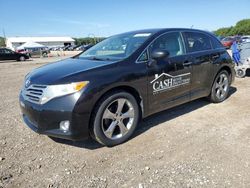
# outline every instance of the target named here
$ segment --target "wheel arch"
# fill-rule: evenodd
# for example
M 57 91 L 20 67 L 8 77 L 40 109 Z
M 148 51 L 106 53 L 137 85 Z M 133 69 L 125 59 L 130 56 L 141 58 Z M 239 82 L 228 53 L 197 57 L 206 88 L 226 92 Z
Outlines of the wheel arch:
M 89 128 L 93 122 L 94 112 L 100 100 L 107 95 L 112 92 L 117 91 L 124 91 L 129 93 L 133 96 L 134 96 L 137 102 L 139 107 L 140 117 L 140 118 L 144 117 L 144 104 L 143 99 L 139 92 L 133 87 L 125 85 L 120 85 L 122 86 L 117 86 L 109 89 L 100 95 L 98 99 L 96 101 L 91 111 L 90 119 L 89 124 Z
M 210 86 L 210 91 L 216 78 L 219 73 L 224 70 L 227 71 L 228 75 L 229 73 L 230 81 L 230 85 L 232 82 L 232 75 L 233 77 L 232 71 L 230 67 L 226 65 L 223 66 L 222 65 L 219 69 L 218 67 L 218 72 L 217 70 L 216 75 L 215 73 L 212 81 L 212 82 Z
M 226 66 L 222 66 L 217 73 L 214 79 L 215 79 L 218 74 L 222 71 L 224 70 L 228 72 L 230 79 L 230 85 L 232 82 L 232 71 L 230 67 Z
M 211 94 L 211 90 L 215 81 L 216 78 L 219 73 L 224 70 L 227 71 L 228 75 L 229 73 L 230 82 L 230 86 L 232 82 L 232 76 L 233 76 L 231 68 L 225 65 L 221 67 L 220 67 L 214 76 L 212 82 L 210 86 L 209 95 Z

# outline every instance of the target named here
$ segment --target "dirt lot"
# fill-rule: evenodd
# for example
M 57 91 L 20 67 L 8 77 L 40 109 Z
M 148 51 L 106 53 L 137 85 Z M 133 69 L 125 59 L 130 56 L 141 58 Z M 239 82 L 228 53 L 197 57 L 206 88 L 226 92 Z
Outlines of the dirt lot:
M 224 102 L 220 104 L 211 104 L 203 100 L 197 100 L 150 117 L 142 121 L 134 137 L 126 143 L 112 148 L 103 147 L 91 140 L 76 142 L 53 140 L 45 136 L 34 133 L 22 122 L 18 101 L 18 94 L 25 75 L 33 69 L 44 64 L 48 59 L 34 61 L 0 63 L 0 142 L 0 187 L 132 187 L 238 187 L 250 187 L 250 80 L 249 76 L 243 79 L 237 79 L 231 88 L 230 97 Z M 50 58 L 54 60 L 59 58 Z

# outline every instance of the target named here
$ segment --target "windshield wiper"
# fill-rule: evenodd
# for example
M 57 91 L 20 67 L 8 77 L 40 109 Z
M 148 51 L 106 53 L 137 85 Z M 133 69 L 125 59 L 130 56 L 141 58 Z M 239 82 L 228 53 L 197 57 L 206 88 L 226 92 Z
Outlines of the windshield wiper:
M 101 61 L 110 60 L 110 58 L 99 58 L 94 56 L 88 59 L 93 60 Z

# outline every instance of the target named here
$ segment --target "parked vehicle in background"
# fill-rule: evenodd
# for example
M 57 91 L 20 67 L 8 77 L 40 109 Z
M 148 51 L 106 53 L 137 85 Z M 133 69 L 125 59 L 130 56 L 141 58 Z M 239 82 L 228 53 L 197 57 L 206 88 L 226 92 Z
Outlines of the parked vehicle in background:
M 81 51 L 83 52 L 87 50 L 93 46 L 95 45 L 89 44 L 87 45 L 82 45 L 75 49 Z
M 25 61 L 27 59 L 29 59 L 29 56 L 25 54 L 16 52 L 6 48 L 0 48 L 0 60 L 10 60 Z
M 50 52 L 49 48 L 45 47 L 40 47 L 42 48 L 26 48 L 18 50 L 17 51 L 18 53 L 22 53 L 28 55 L 30 57 L 48 57 L 48 55 Z
M 222 39 L 221 42 L 225 48 L 229 49 L 230 47 L 231 49 L 231 46 L 233 43 L 235 39 L 234 37 L 226 37 Z
M 234 40 L 238 43 L 241 43 L 242 41 L 242 36 L 238 35 L 236 36 L 234 36 Z
M 71 45 L 68 45 L 63 47 L 63 51 L 68 51 L 71 47 Z
M 82 45 L 73 45 L 68 48 L 69 51 L 73 51 L 80 46 Z
M 217 36 L 218 40 L 222 41 L 225 37 L 223 36 Z
M 189 29 L 172 29 L 150 29 L 119 34 L 102 41 L 86 51 L 72 58 L 43 66 L 29 73 L 26 77 L 19 98 L 24 122 L 33 130 L 39 133 L 61 138 L 73 140 L 83 139 L 90 136 L 102 144 L 112 146 L 122 143 L 129 139 L 135 131 L 140 119 L 175 106 L 206 96 L 211 102 L 219 103 L 225 100 L 229 94 L 229 88 L 235 77 L 234 65 L 229 54 L 216 37 L 210 33 L 204 31 Z
M 242 36 L 241 39 L 242 43 L 246 42 L 250 42 L 250 35 L 245 35 L 247 36 Z

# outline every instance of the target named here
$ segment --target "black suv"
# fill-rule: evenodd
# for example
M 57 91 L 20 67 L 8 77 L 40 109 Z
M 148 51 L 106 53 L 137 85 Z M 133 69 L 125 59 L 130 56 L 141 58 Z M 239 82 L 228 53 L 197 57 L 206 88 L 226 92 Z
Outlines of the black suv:
M 26 76 L 23 88 L 20 93 L 20 103 L 24 121 L 30 128 L 39 133 L 72 140 L 84 139 L 90 136 L 102 144 L 112 146 L 125 142 L 135 131 L 140 119 L 163 110 L 185 103 L 198 98 L 207 97 L 214 103 L 222 102 L 227 98 L 230 85 L 235 78 L 234 66 L 229 55 L 218 39 L 212 34 L 204 31 L 189 29 L 152 29 L 125 33 L 113 36 L 101 42 L 77 56 L 41 67 L 33 71 Z
M 20 53 L 12 51 L 12 50 L 5 48 L 0 48 L 0 60 L 12 60 L 21 61 L 25 61 L 25 60 L 30 58 L 25 54 Z

